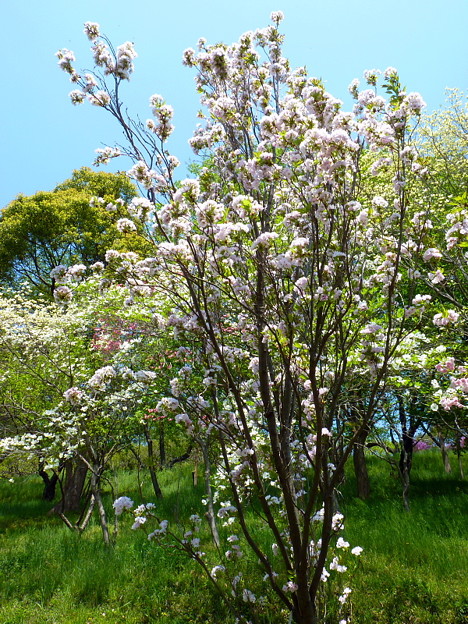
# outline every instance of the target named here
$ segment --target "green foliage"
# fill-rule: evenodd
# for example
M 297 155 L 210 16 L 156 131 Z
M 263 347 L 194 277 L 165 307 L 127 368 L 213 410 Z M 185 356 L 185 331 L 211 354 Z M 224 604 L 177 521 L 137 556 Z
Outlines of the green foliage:
M 0 279 L 14 287 L 26 279 L 40 291 L 50 295 L 54 285 L 49 272 L 60 264 L 92 263 L 103 260 L 105 251 L 112 247 L 127 249 L 132 248 L 131 237 L 120 233 L 116 227 L 116 220 L 124 214 L 119 214 L 119 203 L 114 204 L 116 211 L 105 210 L 108 202 L 127 201 L 136 195 L 136 189 L 124 174 L 113 174 L 93 171 L 88 168 L 83 168 L 74 172 L 71 178 L 59 185 L 52 191 L 41 191 L 30 197 L 20 195 L 0 213 Z M 103 197 L 104 202 L 89 202 L 93 196 Z
M 135 186 L 129 180 L 125 173 L 121 173 L 113 174 L 100 171 L 94 171 L 87 167 L 83 167 L 78 170 L 73 171 L 71 178 L 68 179 L 56 186 L 55 191 L 74 190 L 81 191 L 85 191 L 88 196 L 102 197 L 108 201 L 111 201 L 120 198 L 127 204 L 137 194 Z
M 449 89 L 447 93 L 447 106 L 430 114 L 423 116 L 418 133 L 421 156 L 425 158 L 429 171 L 427 179 L 427 187 L 430 191 L 433 199 L 442 198 L 446 199 L 452 196 L 461 194 L 468 190 L 468 161 L 466 156 L 468 148 L 468 104 L 467 95 L 455 89 Z

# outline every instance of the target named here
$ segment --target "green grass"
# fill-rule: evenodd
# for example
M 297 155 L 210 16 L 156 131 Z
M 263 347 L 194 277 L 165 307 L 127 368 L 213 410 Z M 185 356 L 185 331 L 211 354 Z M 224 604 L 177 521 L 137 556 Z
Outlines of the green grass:
M 82 536 L 70 532 L 57 518 L 46 515 L 51 505 L 40 500 L 42 488 L 39 478 L 20 478 L 14 484 L 0 480 L 0 624 L 230 624 L 234 621 L 195 563 L 173 548 L 149 543 L 144 532 L 129 530 L 130 518 L 124 518 L 115 549 L 106 548 L 102 543 L 100 529 L 94 522 Z M 352 587 L 353 623 L 361 624 L 468 624 L 468 497 L 466 485 L 455 474 L 445 475 L 438 455 L 425 452 L 415 456 L 409 513 L 402 509 L 399 481 L 382 460 L 368 458 L 373 490 L 370 499 L 364 502 L 355 498 L 353 476 L 349 476 L 342 489 L 342 505 L 346 518 L 346 537 L 351 544 L 363 546 L 364 551 L 347 583 Z M 204 514 L 200 503 L 204 487 L 192 487 L 191 465 L 181 465 L 159 475 L 165 498 L 158 505 L 158 514 L 182 525 L 192 513 Z M 111 477 L 115 496 L 128 495 L 138 502 L 142 501 L 134 472 L 116 471 Z M 265 609 L 263 623 L 279 624 L 288 620 Z M 145 501 L 153 499 L 146 475 L 141 494 Z M 251 522 L 260 542 L 264 539 L 260 523 L 252 516 Z M 255 560 L 241 561 L 246 573 Z M 110 509 L 112 497 L 109 489 L 106 504 Z
M 69 531 L 58 519 L 45 516 L 50 506 L 37 499 L 41 492 L 40 480 L 29 478 L 16 484 L 0 483 L 0 497 L 3 502 L 0 518 L 0 600 L 0 624 L 39 624 L 43 623 L 88 624 L 101 622 L 138 624 L 147 622 L 206 623 L 218 607 L 218 598 L 208 591 L 205 580 L 194 563 L 175 550 L 149 543 L 144 533 L 129 530 L 130 518 L 122 520 L 121 530 L 115 549 L 106 548 L 102 543 L 100 529 L 94 522 L 82 536 Z M 191 473 L 187 466 L 162 475 L 161 483 L 167 496 L 157 510 L 163 517 L 184 518 L 201 509 L 202 491 L 191 486 Z M 139 492 L 135 490 L 135 475 L 123 472 L 115 477 L 116 493 L 127 494 L 140 501 Z M 152 497 L 146 483 L 142 492 L 147 501 Z M 107 497 L 107 507 L 111 506 L 111 497 Z M 206 594 L 200 602 L 200 593 Z
M 347 537 L 349 541 L 364 548 L 362 559 L 351 583 L 354 590 L 354 623 L 369 624 L 376 622 L 387 624 L 468 624 L 468 484 L 460 480 L 456 474 L 445 474 L 438 453 L 424 452 L 415 456 L 410 495 L 410 512 L 405 512 L 402 507 L 400 483 L 379 458 L 370 458 L 370 473 L 374 488 L 369 500 L 364 502 L 349 495 L 355 484 L 351 477 L 344 489 L 344 511 L 347 518 Z

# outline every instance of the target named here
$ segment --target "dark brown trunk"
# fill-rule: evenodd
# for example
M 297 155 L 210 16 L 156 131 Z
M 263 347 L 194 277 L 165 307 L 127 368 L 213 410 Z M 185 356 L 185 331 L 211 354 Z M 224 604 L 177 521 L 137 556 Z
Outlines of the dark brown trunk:
M 56 486 L 58 481 L 58 473 L 54 472 L 50 478 L 46 471 L 40 469 L 39 473 L 44 483 L 44 488 L 42 498 L 47 501 L 52 501 L 55 497 L 56 490 Z
M 156 498 L 161 499 L 163 496 L 157 477 L 155 466 L 154 456 L 153 441 L 148 427 L 146 425 L 144 428 L 145 437 L 147 442 L 148 461 L 148 465 L 153 488 Z
M 409 508 L 409 499 L 410 475 L 412 466 L 413 448 L 413 437 L 404 430 L 402 437 L 402 448 L 400 453 L 399 470 L 402 481 L 403 488 L 402 493 L 404 507 L 408 512 Z
M 70 460 L 65 467 L 65 481 L 62 488 L 62 498 L 54 507 L 52 511 L 58 513 L 79 512 L 80 508 L 83 491 L 88 469 L 86 465 L 80 460 Z
M 365 500 L 370 496 L 370 483 L 365 454 L 365 442 L 369 432 L 365 429 L 359 436 L 353 446 L 353 461 L 356 480 L 357 495 L 360 499 Z
M 407 414 L 404 401 L 402 397 L 398 396 L 398 405 L 399 417 L 402 434 L 402 442 L 398 467 L 403 486 L 402 493 L 403 502 L 405 510 L 409 511 L 409 498 L 410 476 L 412 465 L 414 442 L 414 436 L 420 424 L 420 420 L 414 412 L 416 408 L 416 403 L 415 399 L 410 401 L 408 414 Z
M 318 620 L 317 611 L 314 605 L 308 597 L 307 597 L 302 605 L 295 608 L 292 613 L 292 621 L 296 624 L 318 624 Z
M 185 461 L 190 458 L 191 453 L 193 448 L 193 441 L 191 441 L 185 453 L 175 458 L 174 458 L 167 463 L 167 468 L 171 468 L 178 463 Z

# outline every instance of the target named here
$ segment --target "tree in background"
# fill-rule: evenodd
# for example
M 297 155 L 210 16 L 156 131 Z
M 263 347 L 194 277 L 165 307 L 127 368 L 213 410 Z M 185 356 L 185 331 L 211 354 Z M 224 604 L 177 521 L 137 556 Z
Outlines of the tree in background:
M 369 445 L 377 445 L 390 450 L 392 445 L 387 444 L 390 437 L 399 445 L 399 457 L 395 462 L 403 482 L 405 506 L 408 506 L 408 492 L 413 448 L 422 434 L 431 440 L 441 448 L 445 468 L 450 469 L 446 444 L 459 448 L 459 441 L 466 426 L 466 417 L 463 411 L 450 413 L 443 405 L 437 408 L 442 391 L 437 385 L 440 369 L 445 370 L 447 358 L 454 357 L 453 362 L 462 365 L 466 362 L 466 332 L 463 320 L 466 316 L 468 273 L 466 269 L 466 216 L 468 111 L 466 96 L 455 90 L 450 90 L 446 108 L 431 114 L 422 114 L 413 131 L 413 138 L 419 154 L 413 165 L 425 171 L 424 175 L 414 178 L 407 190 L 411 197 L 412 238 L 410 242 L 413 250 L 411 272 L 419 281 L 416 292 L 413 280 L 408 283 L 407 300 L 415 300 L 416 307 L 429 302 L 434 316 L 427 324 L 427 317 L 414 315 L 414 329 L 424 332 L 411 338 L 415 343 L 399 362 L 389 386 L 384 414 L 388 425 L 384 439 L 371 439 Z M 392 182 L 390 170 L 379 166 L 379 155 L 368 150 L 363 159 L 360 198 L 362 202 L 371 201 L 374 195 L 385 195 Z M 363 439 L 357 443 L 354 452 L 358 490 L 362 498 L 369 493 L 369 484 L 366 477 L 364 448 L 367 440 Z M 438 392 L 434 403 L 434 389 Z M 392 217 L 390 207 L 387 218 Z M 445 374 L 453 375 L 453 369 Z
M 61 488 L 63 509 L 75 509 L 79 507 L 84 480 L 86 473 L 62 455 L 52 471 L 46 466 L 50 465 L 49 456 L 54 453 L 52 436 L 44 436 L 47 426 L 51 432 L 54 427 L 47 414 L 61 402 L 64 392 L 70 387 L 84 382 L 100 361 L 89 347 L 91 329 L 95 320 L 83 307 L 78 315 L 72 310 L 66 311 L 55 303 L 18 291 L 0 292 L 0 359 L 3 365 L 0 377 L 0 429 L 3 440 L 14 436 L 26 440 L 21 457 L 29 460 L 33 472 L 38 471 L 44 482 L 44 499 L 53 500 L 59 479 L 66 475 Z M 2 458 L 12 461 L 19 455 L 6 450 Z M 40 441 L 41 450 L 36 450 L 35 445 Z
M 81 531 L 87 526 L 93 510 L 97 505 L 105 542 L 110 540 L 101 494 L 103 476 L 116 452 L 132 445 L 143 432 L 142 412 L 158 389 L 154 387 L 148 392 L 148 382 L 154 382 L 157 375 L 154 371 L 141 369 L 146 359 L 138 350 L 141 333 L 152 333 L 152 312 L 124 306 L 125 290 L 119 287 L 109 290 L 101 297 L 96 296 L 97 278 L 72 297 L 51 302 L 29 297 L 28 293 L 12 292 L 0 296 L 0 362 L 5 365 L 0 378 L 0 446 L 2 458 L 11 461 L 20 458 L 38 466 L 45 485 L 45 498 L 53 500 L 56 483 L 60 485 L 62 500 L 53 507 L 70 528 Z M 120 324 L 118 340 L 113 340 L 111 319 L 118 309 Z M 83 511 L 82 517 L 73 524 L 67 517 L 69 511 Z M 150 472 L 156 496 L 161 494 L 155 473 Z M 87 474 L 89 485 L 88 497 L 83 494 Z M 76 273 L 71 269 L 70 274 L 76 282 Z M 125 343 L 125 348 L 121 354 L 118 348 Z
M 16 286 L 25 280 L 41 293 L 51 295 L 55 287 L 55 281 L 50 272 L 59 265 L 91 264 L 104 260 L 105 251 L 113 247 L 120 249 L 139 248 L 136 240 L 129 242 L 133 235 L 120 232 L 116 226 L 117 219 L 122 216 L 123 205 L 136 195 L 136 189 L 124 174 L 115 174 L 93 171 L 87 167 L 74 172 L 71 178 L 56 187 L 53 191 L 39 192 L 32 196 L 19 196 L 0 212 L 0 280 L 11 286 Z
M 468 149 L 468 102 L 466 94 L 456 89 L 448 89 L 447 94 L 447 103 L 445 107 L 432 113 L 423 116 L 418 132 L 419 149 L 422 157 L 427 159 L 429 167 L 429 173 L 425 181 L 425 186 L 431 189 L 435 197 L 438 192 L 443 204 L 447 198 L 457 196 L 468 192 L 468 164 L 466 156 Z M 438 204 L 432 200 L 432 204 L 435 208 Z
M 466 316 L 468 303 L 468 268 L 467 264 L 468 232 L 468 103 L 466 94 L 452 88 L 448 93 L 446 107 L 422 118 L 417 134 L 418 148 L 429 173 L 418 184 L 417 197 L 420 208 L 417 213 L 421 235 L 421 260 L 416 269 L 426 283 L 426 295 L 432 298 L 435 313 L 432 320 L 432 331 L 426 328 L 426 334 L 431 336 L 431 341 L 440 351 L 439 361 L 434 363 L 425 391 L 426 401 L 426 412 L 422 421 L 423 430 L 441 450 L 445 471 L 451 470 L 447 449 L 451 446 L 456 449 L 459 457 L 468 431 L 468 420 L 466 416 L 466 365 L 468 361 Z M 455 319 L 457 332 L 451 331 Z

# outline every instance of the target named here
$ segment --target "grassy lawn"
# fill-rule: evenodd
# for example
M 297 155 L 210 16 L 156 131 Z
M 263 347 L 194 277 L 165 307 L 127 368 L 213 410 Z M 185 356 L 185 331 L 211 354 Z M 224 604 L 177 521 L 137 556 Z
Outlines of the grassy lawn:
M 46 515 L 51 504 L 41 501 L 41 481 L 34 477 L 20 478 L 14 483 L 2 480 L 0 486 L 0 624 L 232 624 L 233 619 L 196 564 L 172 547 L 148 542 L 144 531 L 130 531 L 130 518 L 124 519 L 115 548 L 107 550 L 102 543 L 100 529 L 95 523 L 81 536 L 70 532 L 57 518 Z M 416 455 L 413 469 L 410 512 L 403 511 L 399 482 L 386 463 L 376 458 L 368 458 L 373 489 L 370 499 L 364 502 L 354 497 L 354 483 L 351 474 L 342 488 L 342 509 L 346 518 L 345 538 L 353 545 L 360 545 L 365 549 L 347 583 L 352 589 L 353 622 L 357 624 L 468 624 L 468 486 L 458 478 L 457 471 L 445 475 L 439 456 L 426 451 Z M 196 488 L 192 486 L 191 466 L 186 464 L 160 474 L 165 499 L 157 506 L 160 515 L 182 525 L 191 513 L 204 513 L 200 503 L 203 494 L 201 485 Z M 140 500 L 139 493 L 135 490 L 135 474 L 119 470 L 112 476 L 115 492 Z M 286 618 L 265 608 L 261 622 L 273 624 L 287 622 Z M 151 500 L 148 484 L 143 484 L 143 496 Z M 248 560 L 243 563 L 246 572 L 256 561 Z M 263 539 L 258 526 L 258 539 Z
M 355 577 L 350 583 L 354 590 L 355 623 L 411 624 L 468 623 L 468 483 L 460 481 L 456 470 L 451 474 L 445 474 L 438 454 L 423 452 L 415 455 L 410 496 L 410 512 L 405 512 L 402 507 L 399 482 L 382 461 L 375 458 L 369 465 L 374 492 L 366 503 L 350 496 L 353 484 L 350 478 L 344 489 L 344 497 L 347 503 L 343 505 L 345 515 L 348 519 L 347 535 L 349 540 L 362 546 L 365 553 Z

